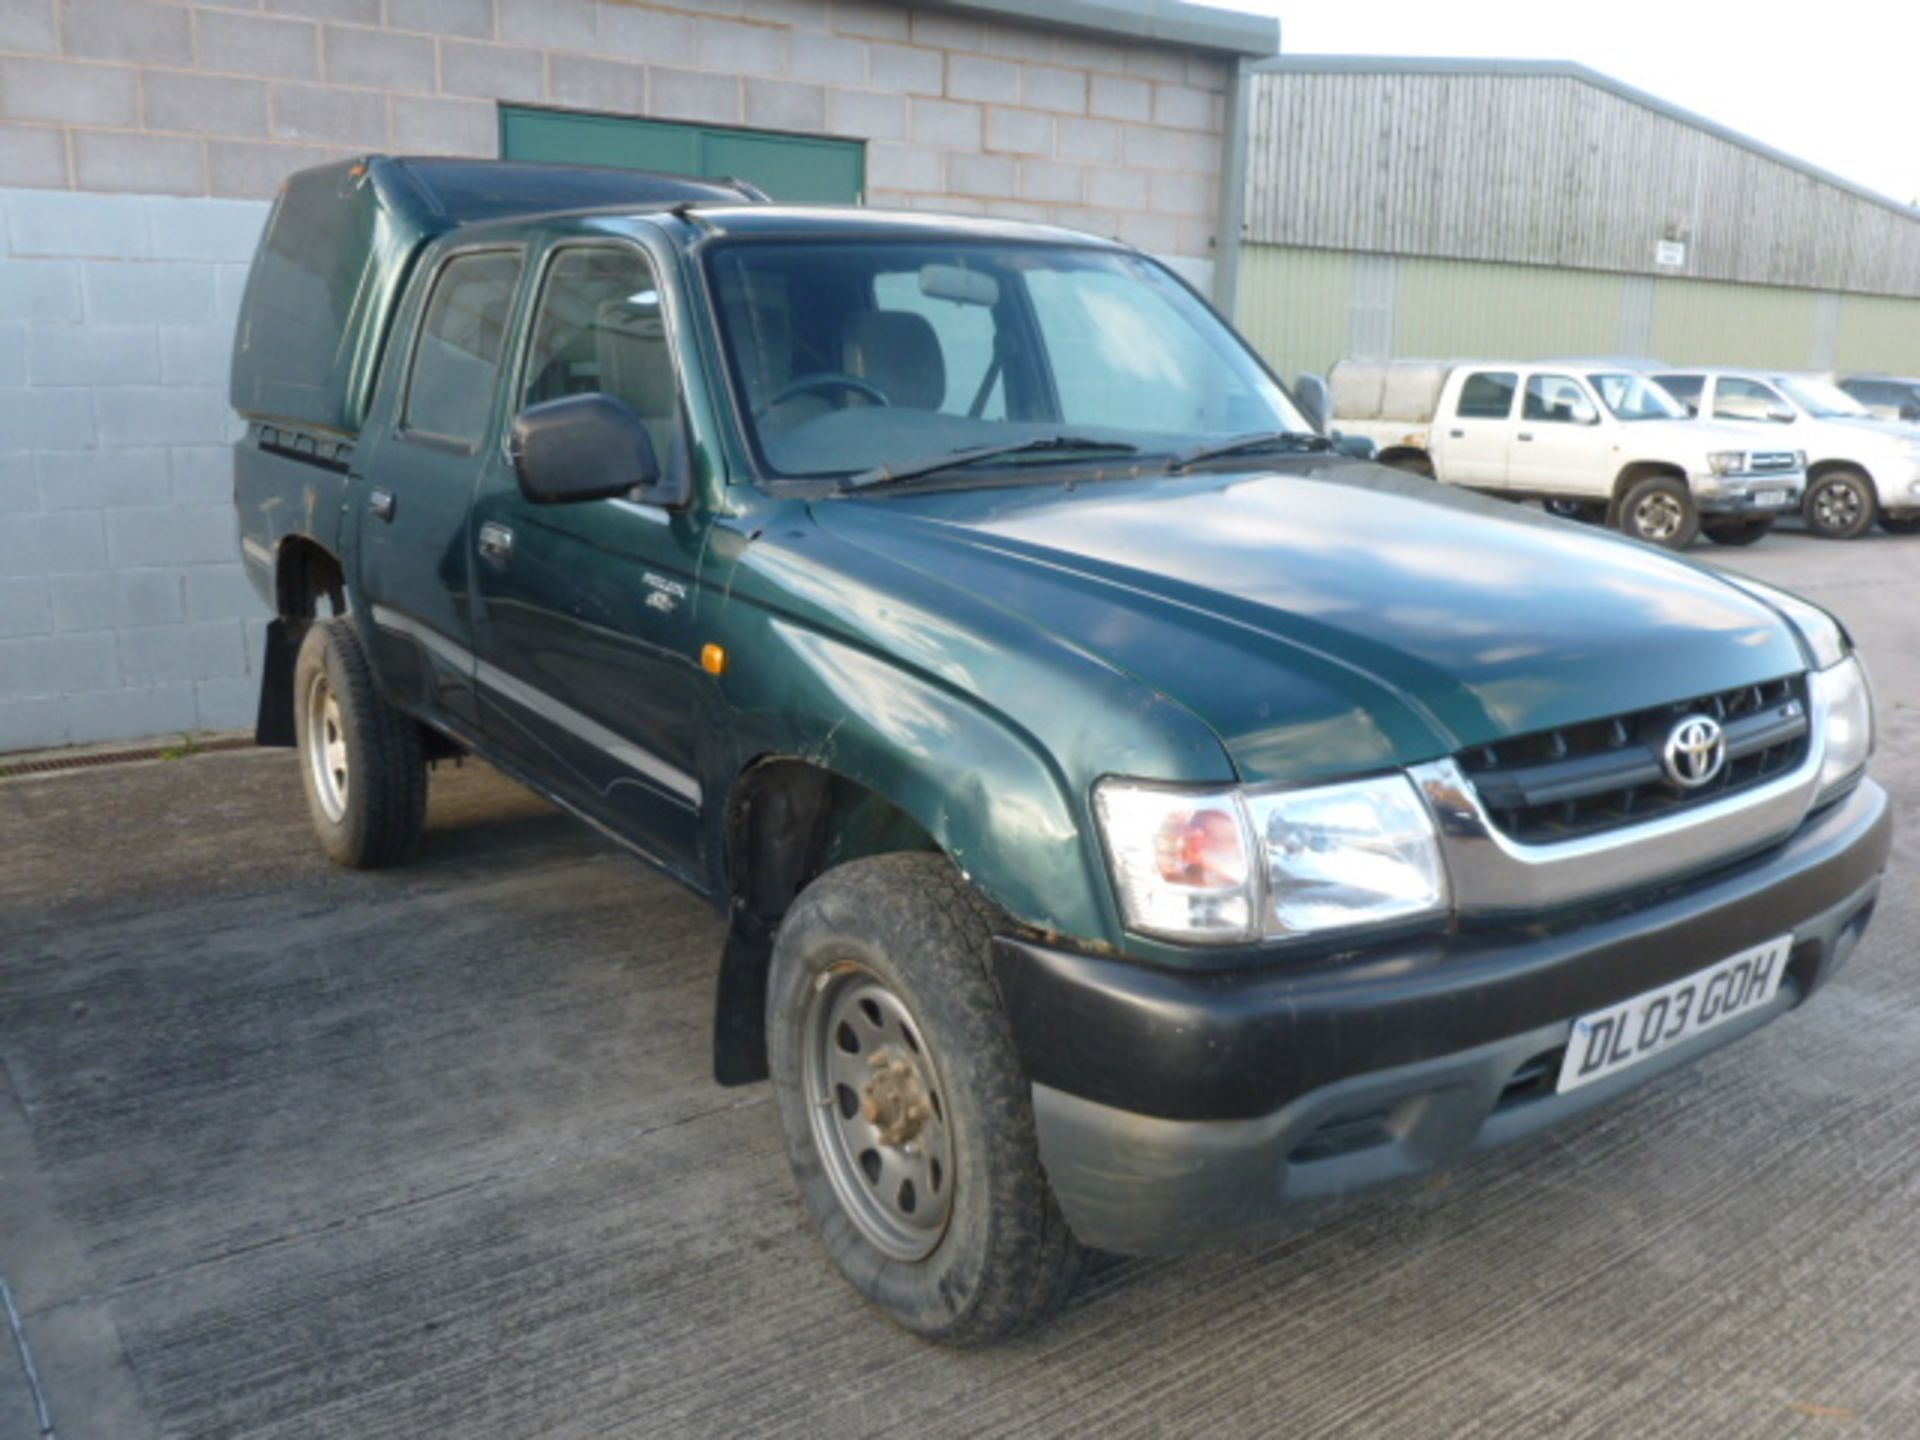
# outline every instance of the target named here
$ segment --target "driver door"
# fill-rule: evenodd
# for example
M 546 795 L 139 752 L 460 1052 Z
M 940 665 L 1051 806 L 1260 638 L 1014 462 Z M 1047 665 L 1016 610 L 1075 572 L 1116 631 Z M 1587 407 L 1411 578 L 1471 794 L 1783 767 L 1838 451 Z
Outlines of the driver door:
M 692 875 L 702 794 L 699 736 L 711 679 L 701 670 L 697 616 L 701 525 L 695 515 L 619 499 L 539 506 L 524 498 L 510 464 L 489 469 L 474 510 L 476 632 L 483 731 L 499 749 L 672 871 Z M 562 242 L 548 251 L 525 331 L 524 359 L 509 412 L 563 396 L 597 392 L 619 398 L 643 420 L 663 468 L 689 466 L 678 374 L 658 275 L 646 252 L 629 242 Z

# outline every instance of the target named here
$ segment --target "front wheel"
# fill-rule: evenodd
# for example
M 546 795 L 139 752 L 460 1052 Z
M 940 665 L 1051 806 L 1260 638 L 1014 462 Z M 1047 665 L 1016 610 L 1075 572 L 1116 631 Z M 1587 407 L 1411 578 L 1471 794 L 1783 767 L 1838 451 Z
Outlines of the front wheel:
M 1699 528 L 1699 515 L 1690 491 L 1682 481 L 1668 476 L 1655 476 L 1639 481 L 1630 488 L 1620 503 L 1618 521 L 1621 531 L 1630 536 L 1671 550 L 1683 550 L 1694 540 Z
M 1875 494 L 1870 478 L 1858 470 L 1844 468 L 1826 472 L 1809 484 L 1804 503 L 1804 519 L 1811 533 L 1828 539 L 1851 540 L 1863 535 L 1874 523 L 1876 508 Z
M 420 727 L 380 695 L 350 619 L 312 623 L 298 651 L 294 677 L 296 739 L 311 820 L 323 847 L 333 861 L 349 868 L 380 868 L 403 862 L 415 850 L 424 824 L 427 772 Z
M 1703 523 L 1703 530 L 1708 540 L 1715 544 L 1732 547 L 1742 547 L 1756 543 L 1772 530 L 1774 523 L 1773 516 L 1754 519 L 1728 520 L 1709 520 Z
M 959 1343 L 992 1341 L 1035 1321 L 1065 1299 L 1076 1279 L 1083 1254 L 1066 1227 L 1040 1166 L 1028 1086 L 988 970 L 993 913 L 942 856 L 910 852 L 855 861 L 826 873 L 803 892 L 781 924 L 772 959 L 767 1012 L 770 1067 L 792 1171 L 822 1243 L 845 1280 L 898 1324 L 925 1337 Z

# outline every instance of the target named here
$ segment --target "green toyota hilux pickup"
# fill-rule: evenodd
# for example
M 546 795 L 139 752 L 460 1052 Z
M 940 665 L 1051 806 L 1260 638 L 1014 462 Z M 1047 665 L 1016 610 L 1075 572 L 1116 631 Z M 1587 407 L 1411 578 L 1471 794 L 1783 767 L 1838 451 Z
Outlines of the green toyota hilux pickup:
M 1168 269 L 1126 246 L 1035 224 L 767 203 L 748 187 L 629 172 L 372 157 L 295 174 L 274 206 L 244 297 L 233 367 L 237 501 L 245 561 L 271 606 L 258 736 L 297 748 L 313 825 L 334 860 L 363 868 L 402 862 L 420 841 L 429 767 L 464 752 L 483 757 L 711 901 L 727 926 L 716 968 L 714 1063 L 721 1084 L 770 1080 L 803 1204 L 849 1283 L 925 1336 L 980 1341 L 1034 1319 L 1066 1293 L 1088 1248 L 1147 1254 L 1243 1240 L 1315 1203 L 1438 1167 L 1585 1112 L 1798 1006 L 1842 966 L 1866 927 L 1891 838 L 1886 794 L 1865 773 L 1874 735 L 1867 678 L 1840 624 L 1811 604 L 1626 541 L 1346 457 L 1327 440 L 1317 391 L 1288 392 L 1230 327 Z

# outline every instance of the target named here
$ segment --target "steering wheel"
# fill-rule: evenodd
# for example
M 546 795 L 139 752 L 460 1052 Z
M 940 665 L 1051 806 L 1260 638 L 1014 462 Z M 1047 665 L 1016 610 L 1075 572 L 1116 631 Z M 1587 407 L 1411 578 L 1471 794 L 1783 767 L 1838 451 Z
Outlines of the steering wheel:
M 868 381 L 844 372 L 822 371 L 799 377 L 786 384 L 756 408 L 755 415 L 763 415 L 776 406 L 799 395 L 813 391 L 837 389 L 851 391 L 882 407 L 890 407 L 890 401 L 884 392 Z

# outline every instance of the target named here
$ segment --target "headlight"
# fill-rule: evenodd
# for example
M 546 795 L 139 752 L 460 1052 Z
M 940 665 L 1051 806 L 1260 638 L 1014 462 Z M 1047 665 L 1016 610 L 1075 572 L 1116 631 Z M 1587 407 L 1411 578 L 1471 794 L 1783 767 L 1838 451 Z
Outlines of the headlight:
M 1747 453 L 1738 451 L 1709 452 L 1707 459 L 1712 473 L 1719 476 L 1742 472 L 1747 468 Z
M 1392 775 L 1337 785 L 1285 791 L 1193 791 L 1120 780 L 1101 781 L 1095 790 L 1095 805 L 1127 927 L 1139 932 L 1189 942 L 1227 942 L 1286 937 L 1436 914 L 1447 906 L 1446 880 L 1430 815 L 1406 776 Z
M 1867 762 L 1873 747 L 1873 721 L 1870 685 L 1865 670 L 1857 655 L 1850 655 L 1839 663 L 1812 673 L 1812 701 L 1825 719 L 1825 744 L 1820 775 L 1818 796 L 1821 800 L 1855 776 Z

